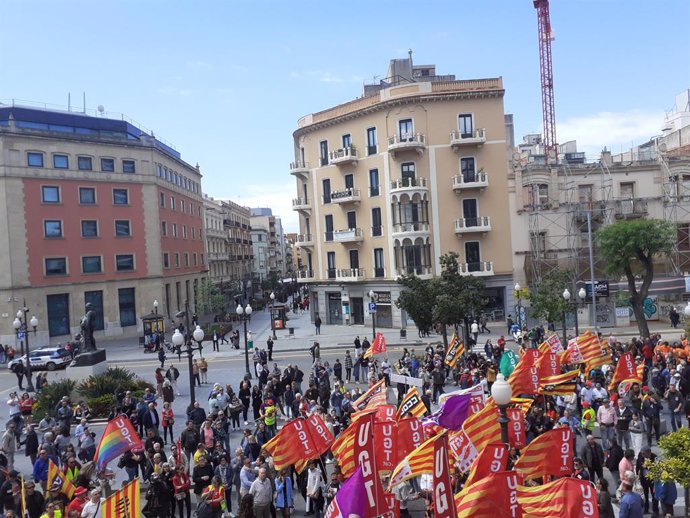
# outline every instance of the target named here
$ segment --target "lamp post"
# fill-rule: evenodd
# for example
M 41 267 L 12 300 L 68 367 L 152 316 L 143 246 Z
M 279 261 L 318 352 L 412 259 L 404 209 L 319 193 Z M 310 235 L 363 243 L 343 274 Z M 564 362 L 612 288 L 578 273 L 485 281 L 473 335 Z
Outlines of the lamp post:
M 157 299 L 153 301 L 153 304 L 154 312 L 157 316 L 158 315 L 158 311 L 159 303 Z
M 185 317 L 186 327 L 185 335 L 180 333 L 179 329 L 175 329 L 172 338 L 172 343 L 178 351 L 187 353 L 189 377 L 190 389 L 190 408 L 195 403 L 195 387 L 193 369 L 193 351 L 198 350 L 202 354 L 203 348 L 201 344 L 204 337 L 204 332 L 198 325 L 192 334 L 189 330 L 189 306 L 188 301 L 185 301 L 185 310 L 176 312 L 176 318 L 180 318 Z M 193 338 L 198 343 L 197 347 L 193 347 L 191 340 Z M 186 344 L 186 350 L 181 350 L 182 343 Z
M 27 392 L 34 392 L 34 387 L 32 383 L 31 374 L 29 335 L 27 324 L 31 326 L 35 335 L 38 324 L 38 320 L 34 314 L 27 322 L 27 314 L 29 311 L 24 300 L 23 307 L 17 312 L 16 317 L 13 322 L 13 326 L 15 330 L 17 338 L 21 341 L 21 348 L 23 354 L 25 349 L 25 356 L 26 360 L 25 371 L 25 375 L 27 382 Z M 23 347 L 26 342 L 26 348 Z
M 370 312 L 371 316 L 372 320 L 372 340 L 376 340 L 376 311 Z M 377 297 L 376 293 L 372 290 L 370 290 L 368 294 L 370 298 L 370 300 L 372 304 L 376 302 L 377 298 Z
M 245 358 L 246 370 L 246 375 L 247 379 L 252 379 L 252 377 L 249 365 L 248 344 L 247 322 L 250 318 L 253 310 L 251 306 L 247 302 L 246 307 L 243 308 L 241 304 L 237 304 L 236 313 L 243 321 L 244 333 Z
M 501 441 L 507 445 L 509 444 L 508 426 L 509 420 L 507 414 L 507 408 L 512 398 L 512 389 L 510 385 L 505 379 L 504 375 L 500 373 L 496 376 L 496 380 L 493 384 L 491 390 L 491 394 L 498 407 L 500 412 L 500 416 L 498 420 L 501 428 Z
M 517 317 L 518 325 L 520 329 L 521 333 L 523 328 L 522 321 L 522 315 L 521 292 L 521 287 L 519 283 L 515 283 L 514 289 L 517 295 Z
M 277 337 L 276 336 L 275 327 L 274 306 L 275 298 L 275 293 L 271 291 L 270 297 L 269 295 L 271 302 L 271 323 L 272 337 L 274 341 Z M 246 332 L 245 330 L 245 334 L 246 336 Z M 251 310 L 250 313 L 248 314 L 251 314 Z
M 572 296 L 567 288 L 564 291 L 562 295 L 564 300 L 569 304 L 574 305 L 572 310 L 574 314 L 575 324 L 575 335 L 579 337 L 579 326 L 578 315 L 577 311 L 580 303 L 585 299 L 586 295 L 585 288 L 581 287 L 577 294 L 578 299 L 570 302 Z M 564 331 L 564 339 L 565 337 L 565 329 Z M 565 341 L 564 344 L 565 347 Z

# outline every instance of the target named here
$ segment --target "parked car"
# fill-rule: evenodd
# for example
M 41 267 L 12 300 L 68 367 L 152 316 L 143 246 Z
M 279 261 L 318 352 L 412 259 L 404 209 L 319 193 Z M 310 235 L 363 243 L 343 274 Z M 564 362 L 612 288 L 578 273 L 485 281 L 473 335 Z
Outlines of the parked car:
M 65 368 L 71 363 L 72 359 L 71 353 L 64 348 L 52 347 L 41 347 L 30 352 L 30 362 L 32 370 L 44 370 L 53 371 L 59 368 Z M 21 362 L 26 366 L 26 355 L 19 358 L 15 358 L 7 364 L 8 369 L 13 370 L 14 366 Z

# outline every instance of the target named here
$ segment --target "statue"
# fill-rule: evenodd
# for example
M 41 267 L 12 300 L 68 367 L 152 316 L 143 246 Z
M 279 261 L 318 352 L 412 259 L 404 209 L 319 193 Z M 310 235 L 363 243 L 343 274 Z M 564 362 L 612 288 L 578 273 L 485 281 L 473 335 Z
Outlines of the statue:
M 82 340 L 84 347 L 82 352 L 96 351 L 97 349 L 95 339 L 93 335 L 95 323 L 96 315 L 91 303 L 86 303 L 85 309 L 86 309 L 85 315 L 82 318 L 80 324 Z

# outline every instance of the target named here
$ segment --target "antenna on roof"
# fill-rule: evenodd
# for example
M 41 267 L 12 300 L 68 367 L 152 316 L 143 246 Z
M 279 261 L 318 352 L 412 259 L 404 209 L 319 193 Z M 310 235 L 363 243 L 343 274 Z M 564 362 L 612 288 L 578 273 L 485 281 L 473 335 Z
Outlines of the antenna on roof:
M 412 66 L 412 56 L 413 52 L 412 49 L 408 49 L 408 53 L 409 57 L 410 66 Z
M 83 113 L 86 114 L 86 95 L 84 90 L 83 95 Z
M 72 111 L 71 110 L 71 93 L 68 92 L 68 112 Z
M 98 105 L 97 110 L 99 112 L 100 116 L 103 116 L 104 112 L 104 106 L 102 105 Z

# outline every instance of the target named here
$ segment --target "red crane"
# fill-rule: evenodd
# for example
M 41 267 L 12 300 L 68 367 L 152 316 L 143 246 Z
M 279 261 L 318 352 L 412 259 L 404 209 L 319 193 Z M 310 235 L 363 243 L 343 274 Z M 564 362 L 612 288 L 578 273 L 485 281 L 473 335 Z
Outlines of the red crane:
M 545 151 L 547 163 L 556 163 L 558 154 L 558 148 L 556 138 L 552 58 L 552 50 L 551 43 L 553 38 L 551 28 L 549 10 L 549 0 L 533 0 L 533 5 L 537 11 L 538 19 L 539 48 L 543 121 L 543 134 Z

